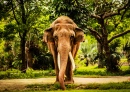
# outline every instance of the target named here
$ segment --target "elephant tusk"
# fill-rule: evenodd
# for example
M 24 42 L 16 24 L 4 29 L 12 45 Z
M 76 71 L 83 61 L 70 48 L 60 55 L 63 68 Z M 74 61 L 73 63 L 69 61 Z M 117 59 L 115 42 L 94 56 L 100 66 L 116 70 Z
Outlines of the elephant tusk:
M 72 64 L 72 69 L 74 72 L 75 68 L 75 63 L 71 52 L 69 52 L 69 56 Z
M 60 53 L 58 51 L 58 67 L 60 71 Z

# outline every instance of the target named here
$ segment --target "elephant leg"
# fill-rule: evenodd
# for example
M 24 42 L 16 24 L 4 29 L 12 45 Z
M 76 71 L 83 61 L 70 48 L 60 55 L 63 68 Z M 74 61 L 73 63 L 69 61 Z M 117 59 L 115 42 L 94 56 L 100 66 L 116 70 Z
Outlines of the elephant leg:
M 57 56 L 56 58 L 57 55 L 55 53 L 54 58 L 55 70 L 56 75 L 56 79 L 55 83 L 59 82 L 59 72 L 57 60 Z
M 67 64 L 66 71 L 65 84 L 70 84 L 74 83 L 73 76 L 72 65 L 70 59 Z
M 59 82 L 59 70 L 57 65 L 57 61 L 54 61 L 55 65 L 55 67 L 56 79 L 55 83 Z
M 59 71 L 57 61 L 57 51 L 55 49 L 54 44 L 50 42 L 49 44 L 49 42 L 47 43 L 49 50 L 53 56 L 54 63 L 56 76 L 56 80 L 55 83 L 58 82 L 59 82 Z
M 80 45 L 80 43 L 78 43 L 71 48 L 73 48 L 72 51 L 72 56 L 75 58 Z

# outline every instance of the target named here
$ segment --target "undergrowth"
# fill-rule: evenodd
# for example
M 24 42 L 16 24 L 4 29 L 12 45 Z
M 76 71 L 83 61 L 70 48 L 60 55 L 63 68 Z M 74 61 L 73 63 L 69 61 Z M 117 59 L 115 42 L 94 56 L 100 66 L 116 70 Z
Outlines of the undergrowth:
M 15 79 L 20 78 L 18 79 L 27 78 L 36 78 L 50 76 L 55 76 L 55 74 L 54 70 L 35 70 L 28 68 L 30 69 L 27 69 L 26 73 L 21 73 L 21 71 L 19 70 L 14 69 L 10 69 L 5 71 L 1 71 L 0 74 L 0 79 L 12 79 L 17 78 Z

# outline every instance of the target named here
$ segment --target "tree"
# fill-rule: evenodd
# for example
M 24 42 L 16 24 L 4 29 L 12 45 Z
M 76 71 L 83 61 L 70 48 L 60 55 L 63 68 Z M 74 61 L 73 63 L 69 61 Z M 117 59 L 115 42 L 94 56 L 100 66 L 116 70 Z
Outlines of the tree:
M 115 67 L 117 66 L 112 64 L 114 64 L 114 60 L 113 62 L 110 57 L 111 57 L 111 54 L 109 45 L 113 40 L 126 34 L 130 32 L 129 28 L 128 30 L 125 29 L 129 27 L 129 25 L 125 24 L 124 26 L 123 23 L 121 28 L 120 24 L 124 22 L 123 21 L 125 18 L 127 13 L 130 8 L 130 2 L 129 0 L 125 0 L 121 2 L 117 0 L 113 1 L 109 0 L 111 1 L 102 0 L 98 1 L 100 0 L 95 0 L 94 4 L 93 2 L 93 7 L 94 11 L 90 14 L 90 17 L 97 22 L 97 26 L 96 27 L 88 26 L 87 27 L 88 29 L 91 33 L 96 39 L 100 45 L 99 44 L 100 48 L 104 48 L 102 50 L 104 51 L 106 59 L 106 63 L 107 71 L 113 72 L 118 71 L 118 67 Z M 114 32 L 112 31 L 117 31 L 119 32 L 115 32 L 111 37 L 110 34 Z M 112 28 L 111 26 L 110 28 L 112 22 L 113 24 Z M 119 21 L 115 23 L 114 23 L 115 21 Z M 114 18 L 114 22 L 113 20 Z M 117 19 L 119 20 L 116 20 Z
M 25 59 L 25 44 L 27 40 L 27 34 L 28 34 L 30 30 L 34 30 L 35 29 L 34 25 L 37 25 L 34 23 L 37 23 L 39 17 L 41 16 L 42 10 L 46 9 L 42 7 L 42 1 L 32 0 L 7 0 L 9 1 L 4 0 L 8 3 L 8 1 L 10 6 L 11 6 L 9 14 L 10 14 L 10 18 L 9 16 L 8 21 L 10 21 L 5 28 L 6 28 L 3 34 L 3 37 L 5 38 L 9 37 L 9 35 L 10 37 L 12 33 L 14 38 L 17 34 L 19 36 L 20 40 L 20 48 L 21 54 L 22 66 L 21 70 L 26 73 L 27 63 Z M 10 24 L 11 28 L 7 29 L 7 28 Z M 4 37 L 5 34 L 7 34 L 6 37 Z

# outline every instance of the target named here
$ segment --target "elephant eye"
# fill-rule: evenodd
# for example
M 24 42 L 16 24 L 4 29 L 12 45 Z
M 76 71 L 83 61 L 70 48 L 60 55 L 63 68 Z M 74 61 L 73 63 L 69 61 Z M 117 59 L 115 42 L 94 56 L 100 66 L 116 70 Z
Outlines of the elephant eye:
M 70 38 L 72 41 L 74 39 L 74 35 L 71 35 Z
M 57 41 L 58 39 L 58 37 L 56 36 L 54 36 L 54 40 Z

